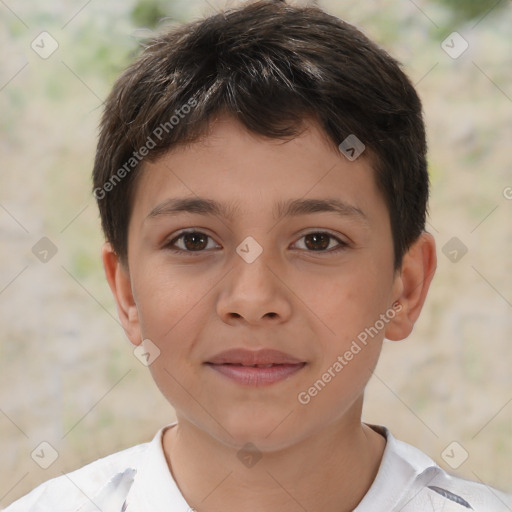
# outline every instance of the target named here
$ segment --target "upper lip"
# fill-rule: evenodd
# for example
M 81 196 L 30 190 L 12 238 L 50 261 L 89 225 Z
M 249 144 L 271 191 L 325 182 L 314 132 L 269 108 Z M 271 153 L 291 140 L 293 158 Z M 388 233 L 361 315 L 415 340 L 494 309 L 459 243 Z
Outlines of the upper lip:
M 257 351 L 253 351 L 241 348 L 237 348 L 221 352 L 210 359 L 205 363 L 218 364 L 226 364 L 255 365 L 282 364 L 297 364 L 305 362 L 290 355 L 274 349 L 261 349 Z

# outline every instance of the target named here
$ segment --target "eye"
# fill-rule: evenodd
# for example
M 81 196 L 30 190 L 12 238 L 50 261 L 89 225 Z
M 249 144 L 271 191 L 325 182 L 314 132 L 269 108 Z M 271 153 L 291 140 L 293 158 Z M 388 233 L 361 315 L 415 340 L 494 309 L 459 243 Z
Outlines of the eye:
M 190 230 L 182 233 L 165 244 L 163 247 L 177 253 L 189 252 L 204 252 L 205 249 L 212 249 L 207 240 L 214 241 L 210 236 L 198 231 Z
M 305 243 L 304 244 L 305 248 L 309 250 L 309 252 L 337 252 L 346 248 L 349 244 L 343 241 L 331 234 L 327 232 L 312 232 L 303 236 L 300 240 L 304 239 Z M 333 249 L 331 244 L 332 240 L 337 242 L 337 246 Z
M 181 233 L 165 244 L 163 247 L 177 253 L 199 253 L 209 249 L 216 248 L 209 243 L 214 240 L 208 235 L 199 231 L 191 230 Z M 309 252 L 327 252 L 331 253 L 340 251 L 346 248 L 349 244 L 327 232 L 311 232 L 302 236 L 299 240 L 304 239 L 304 247 L 298 247 L 301 249 L 305 249 Z M 335 242 L 334 249 L 332 243 Z

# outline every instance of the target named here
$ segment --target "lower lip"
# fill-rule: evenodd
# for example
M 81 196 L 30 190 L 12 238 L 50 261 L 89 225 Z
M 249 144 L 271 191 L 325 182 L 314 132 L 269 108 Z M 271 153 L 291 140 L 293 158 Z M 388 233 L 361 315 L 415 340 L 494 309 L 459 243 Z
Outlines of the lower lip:
M 277 365 L 266 368 L 251 367 L 238 365 L 224 364 L 207 364 L 214 370 L 242 385 L 251 386 L 261 386 L 270 385 L 284 380 L 293 375 L 303 368 L 306 363 L 300 363 L 298 364 L 287 364 Z

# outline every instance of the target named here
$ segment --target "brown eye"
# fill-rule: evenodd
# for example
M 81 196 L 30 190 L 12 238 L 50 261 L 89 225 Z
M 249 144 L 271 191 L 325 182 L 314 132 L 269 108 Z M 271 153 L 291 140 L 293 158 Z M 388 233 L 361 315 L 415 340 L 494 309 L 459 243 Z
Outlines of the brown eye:
M 300 240 L 304 240 L 303 244 L 308 252 L 314 252 L 312 251 L 331 253 L 345 249 L 349 244 L 341 240 L 328 232 L 312 232 L 303 236 Z M 332 245 L 333 240 L 336 244 Z
M 210 236 L 209 236 L 204 233 L 196 231 L 190 231 L 188 232 L 184 232 L 169 242 L 164 247 L 178 253 L 195 252 L 204 252 L 205 249 L 210 248 L 209 241 L 213 241 Z
M 328 248 L 330 241 L 332 237 L 324 233 L 313 233 L 305 236 L 305 244 L 309 249 L 314 250 L 324 250 Z
M 182 236 L 184 244 L 187 250 L 195 251 L 196 250 L 200 250 L 206 248 L 208 236 L 202 233 L 195 232 L 193 233 L 187 233 Z

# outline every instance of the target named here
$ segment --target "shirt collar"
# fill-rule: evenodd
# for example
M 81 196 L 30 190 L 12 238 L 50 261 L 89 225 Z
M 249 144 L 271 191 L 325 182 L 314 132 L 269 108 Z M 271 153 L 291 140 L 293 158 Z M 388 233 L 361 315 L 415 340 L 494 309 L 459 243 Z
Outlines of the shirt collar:
M 385 426 L 367 425 L 386 438 L 386 445 L 376 478 L 362 500 L 353 512 L 390 512 L 400 501 L 416 479 L 430 467 L 437 467 L 436 463 L 428 456 L 416 448 L 395 438 Z
M 144 458 L 138 468 L 132 485 L 126 499 L 126 512 L 190 512 L 191 508 L 184 499 L 172 475 L 167 463 L 162 445 L 163 435 L 166 429 L 176 426 L 177 421 L 159 430 L 147 448 Z
M 386 438 L 386 445 L 376 478 L 354 512 L 388 512 L 397 504 L 417 477 L 428 468 L 437 466 L 434 461 L 421 451 L 403 442 L 396 440 L 386 427 L 375 425 L 367 425 Z M 185 500 L 178 487 L 168 466 L 162 444 L 164 431 L 177 425 L 177 421 L 160 429 L 149 444 L 144 457 L 138 468 L 126 500 L 125 512 L 191 512 L 191 507 Z

